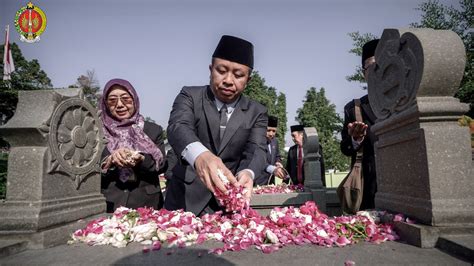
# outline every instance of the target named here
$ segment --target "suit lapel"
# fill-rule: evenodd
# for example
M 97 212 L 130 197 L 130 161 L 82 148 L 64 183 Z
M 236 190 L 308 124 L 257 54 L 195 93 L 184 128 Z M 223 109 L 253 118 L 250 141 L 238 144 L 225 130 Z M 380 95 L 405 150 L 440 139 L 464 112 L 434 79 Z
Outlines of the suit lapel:
M 243 96 L 241 96 L 226 126 L 226 129 L 224 133 L 223 138 L 221 141 L 218 154 L 222 152 L 238 129 L 245 120 L 245 115 L 244 110 L 248 110 L 248 100 Z
M 204 99 L 203 106 L 205 111 L 205 115 L 207 120 L 208 126 L 211 133 L 213 142 L 215 146 L 216 152 L 218 148 L 219 138 L 219 130 L 220 118 L 214 101 L 214 97 L 209 87 L 208 88 L 205 93 L 205 97 L 202 98 Z

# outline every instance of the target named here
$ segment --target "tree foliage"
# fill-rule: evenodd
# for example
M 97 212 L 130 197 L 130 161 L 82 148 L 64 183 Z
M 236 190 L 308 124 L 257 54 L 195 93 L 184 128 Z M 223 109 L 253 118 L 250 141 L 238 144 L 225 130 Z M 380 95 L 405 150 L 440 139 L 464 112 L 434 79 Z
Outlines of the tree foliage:
M 18 100 L 18 90 L 24 90 L 52 89 L 51 81 L 46 74 L 41 68 L 38 60 L 34 59 L 30 61 L 24 58 L 20 49 L 16 43 L 10 44 L 15 70 L 11 75 L 11 80 L 7 81 L 0 80 L 0 124 L 4 123 L 13 116 Z M 1 44 L 0 55 L 3 55 L 4 45 Z M 1 61 L 0 68 L 3 69 L 3 56 L 1 56 Z
M 85 75 L 80 75 L 77 79 L 76 83 L 72 85 L 69 86 L 69 88 L 81 88 L 87 101 L 89 101 L 93 106 L 97 106 L 97 103 L 99 98 L 98 93 L 100 89 L 100 85 L 96 75 L 95 70 L 87 70 Z
M 286 103 L 286 94 L 279 92 L 278 94 L 277 91 L 274 87 L 270 87 L 265 84 L 265 79 L 259 75 L 258 71 L 254 71 L 251 76 L 251 79 L 247 85 L 243 93 L 250 98 L 260 103 L 265 106 L 268 110 L 268 114 L 278 117 L 278 121 L 277 138 L 279 143 L 280 151 L 283 155 L 283 149 L 285 145 L 285 134 L 287 130 Z
M 318 132 L 320 142 L 323 148 L 326 169 L 330 169 L 347 170 L 349 167 L 349 158 L 343 155 L 340 150 L 339 145 L 338 135 L 342 129 L 343 121 L 342 119 L 336 111 L 336 106 L 329 101 L 326 97 L 324 88 L 318 90 L 312 86 L 306 93 L 305 99 L 301 108 L 298 108 L 296 120 L 306 127 L 315 127 Z
M 430 0 L 419 5 L 416 9 L 421 11 L 420 21 L 410 24 L 411 27 L 419 28 L 448 29 L 457 33 L 461 38 L 465 46 L 467 56 L 465 72 L 458 91 L 455 96 L 463 102 L 470 104 L 470 109 L 467 114 L 470 118 L 474 116 L 474 75 L 473 71 L 474 65 L 474 41 L 472 29 L 474 22 L 474 5 L 472 0 L 459 0 L 460 7 L 458 9 L 440 3 L 436 0 Z M 362 51 L 362 47 L 364 43 L 377 37 L 370 33 L 362 34 L 358 32 L 353 32 L 348 34 L 351 38 L 353 42 L 353 48 L 348 52 L 355 54 L 360 58 Z M 346 77 L 347 81 L 354 81 L 364 83 L 361 66 L 357 66 L 354 74 Z

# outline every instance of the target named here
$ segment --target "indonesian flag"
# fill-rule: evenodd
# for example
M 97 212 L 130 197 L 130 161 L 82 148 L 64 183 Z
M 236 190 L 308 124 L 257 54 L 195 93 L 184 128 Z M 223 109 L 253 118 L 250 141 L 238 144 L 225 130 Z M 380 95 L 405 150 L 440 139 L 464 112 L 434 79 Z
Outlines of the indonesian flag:
M 9 25 L 7 25 L 5 29 L 6 32 L 5 35 L 4 56 L 3 59 L 4 67 L 4 71 L 3 80 L 11 80 L 11 76 L 10 76 L 13 71 L 15 71 L 15 68 L 10 48 L 9 39 Z

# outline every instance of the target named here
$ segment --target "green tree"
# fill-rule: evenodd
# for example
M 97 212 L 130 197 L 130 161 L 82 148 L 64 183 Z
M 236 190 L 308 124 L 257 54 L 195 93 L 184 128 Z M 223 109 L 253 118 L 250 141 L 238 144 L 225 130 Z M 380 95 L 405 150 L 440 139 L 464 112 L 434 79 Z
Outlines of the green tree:
M 52 89 L 51 81 L 46 74 L 41 68 L 38 60 L 34 59 L 29 61 L 24 58 L 20 49 L 16 43 L 10 44 L 15 70 L 11 75 L 11 80 L 7 81 L 0 80 L 0 124 L 4 123 L 13 116 L 18 100 L 18 90 L 24 90 Z M 4 45 L 1 45 L 0 54 L 3 55 Z M 1 61 L 0 68 L 3 69 L 3 56 L 1 56 Z
M 460 5 L 459 9 L 439 3 L 437 0 L 430 0 L 421 4 L 415 9 L 421 11 L 421 17 L 420 22 L 410 23 L 411 27 L 419 28 L 448 29 L 457 33 L 463 41 L 466 50 L 467 58 L 465 72 L 458 91 L 455 96 L 463 102 L 470 104 L 470 109 L 466 115 L 474 117 L 474 75 L 473 71 L 474 65 L 474 40 L 472 31 L 474 14 L 474 7 L 472 0 L 459 0 Z M 353 42 L 353 48 L 349 52 L 355 54 L 360 58 L 362 51 L 362 47 L 365 42 L 377 37 L 370 33 L 366 33 L 362 34 L 358 32 L 353 32 L 348 34 L 351 38 Z M 349 81 L 353 81 L 365 83 L 360 64 L 356 69 L 355 73 L 345 78 Z
M 96 75 L 95 70 L 87 70 L 85 75 L 81 75 L 77 78 L 77 82 L 74 84 L 69 86 L 69 88 L 81 88 L 87 101 L 89 101 L 93 106 L 97 106 L 97 104 L 99 97 L 98 93 L 100 89 L 100 85 Z
M 251 76 L 251 79 L 244 91 L 244 94 L 250 98 L 260 103 L 265 106 L 268 110 L 268 114 L 278 117 L 279 122 L 277 132 L 277 137 L 281 153 L 283 159 L 283 151 L 285 144 L 285 134 L 287 130 L 286 103 L 286 94 L 279 92 L 277 95 L 277 90 L 273 87 L 265 86 L 265 79 L 261 77 L 257 71 L 254 71 Z
M 342 129 L 343 122 L 342 119 L 336 111 L 336 106 L 329 101 L 326 97 L 324 88 L 320 88 L 319 92 L 316 88 L 312 87 L 307 92 L 301 108 L 298 108 L 296 120 L 306 127 L 315 127 L 318 132 L 319 139 L 324 151 L 324 157 L 326 169 L 330 169 L 347 170 L 349 167 L 349 158 L 342 154 L 339 148 L 339 144 L 340 140 L 337 137 Z

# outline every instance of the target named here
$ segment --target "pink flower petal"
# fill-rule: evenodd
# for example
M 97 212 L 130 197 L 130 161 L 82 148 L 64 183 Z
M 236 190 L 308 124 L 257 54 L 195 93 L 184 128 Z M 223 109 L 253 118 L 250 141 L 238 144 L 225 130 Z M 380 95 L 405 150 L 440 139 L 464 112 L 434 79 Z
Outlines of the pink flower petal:
M 404 219 L 403 215 L 401 214 L 396 214 L 393 220 L 396 222 L 403 221 Z
M 356 265 L 354 261 L 350 260 L 346 260 L 344 263 L 345 266 L 351 266 Z

